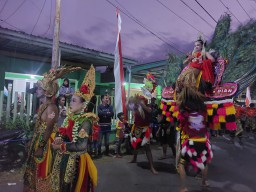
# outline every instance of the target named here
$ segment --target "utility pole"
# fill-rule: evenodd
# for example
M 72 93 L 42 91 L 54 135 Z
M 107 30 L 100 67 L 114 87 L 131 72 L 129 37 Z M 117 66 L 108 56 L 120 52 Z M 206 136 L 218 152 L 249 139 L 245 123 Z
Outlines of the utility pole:
M 58 67 L 59 55 L 59 40 L 60 24 L 60 8 L 61 0 L 56 0 L 56 4 L 55 17 L 55 21 L 54 34 L 53 38 L 52 53 L 52 59 L 51 68 L 54 69 L 52 68 L 56 68 Z

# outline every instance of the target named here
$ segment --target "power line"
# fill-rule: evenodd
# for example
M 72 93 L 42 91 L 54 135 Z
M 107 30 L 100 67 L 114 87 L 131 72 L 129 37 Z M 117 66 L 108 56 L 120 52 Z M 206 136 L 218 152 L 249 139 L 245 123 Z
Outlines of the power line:
M 179 0 L 186 6 L 199 17 L 204 21 L 212 28 L 215 28 L 213 26 L 200 15 L 187 4 L 182 0 Z
M 180 53 L 186 54 L 184 53 L 186 52 L 179 50 L 179 49 L 175 47 L 171 44 L 165 40 L 163 39 L 165 38 L 161 37 L 147 27 L 140 21 L 136 18 L 133 16 L 128 14 L 120 8 L 119 9 L 120 11 L 132 20 L 142 27 L 156 37 L 160 40 L 162 41 L 171 47 L 173 47 L 171 48 L 179 52 Z M 117 8 L 117 6 L 113 3 L 108 0 L 105 0 L 114 7 Z
M 39 15 L 35 24 L 30 34 L 32 34 L 40 18 L 42 12 L 44 8 L 46 1 L 47 0 L 45 0 L 41 9 Z
M 251 6 L 254 10 L 255 11 L 256 11 L 255 7 L 251 4 Z M 256 3 L 256 1 L 252 1 L 255 3 Z
M 14 12 L 9 15 L 6 19 L 2 20 L 2 22 L 6 21 L 10 18 L 15 14 L 16 14 L 16 13 L 23 5 L 26 1 L 27 0 L 24 0 L 16 9 Z
M 115 0 L 119 6 L 120 5 L 131 17 L 142 25 L 144 26 L 142 27 L 148 28 L 150 27 L 148 27 L 135 17 L 120 3 L 116 0 Z M 161 38 L 165 39 L 161 34 L 158 33 L 157 35 L 160 36 L 162 36 Z M 174 43 L 170 41 L 171 43 L 177 47 L 178 46 Z M 166 39 L 165 41 L 166 44 Z
M 230 12 L 232 11 L 221 1 L 223 0 L 219 0 L 224 7 L 231 13 L 231 16 L 232 14 L 241 25 L 243 23 L 232 13 L 234 12 Z
M 10 26 L 18 30 L 19 31 L 24 31 L 20 29 L 9 23 L 4 20 L 0 19 L 0 21 L 5 23 Z
M 50 5 L 50 13 L 49 24 L 47 29 L 45 33 L 42 34 L 42 36 L 46 35 L 48 32 L 51 26 L 52 16 L 52 2 L 54 1 L 50 1 L 51 5 L 50 3 L 51 7 Z
M 217 22 L 214 18 L 202 5 L 196 0 L 195 0 L 196 2 L 207 14 L 217 23 Z
M 196 28 L 191 24 L 187 21 L 177 14 L 172 10 L 164 4 L 159 0 L 155 0 L 162 5 L 164 7 L 175 15 L 186 23 L 190 26 L 197 31 L 201 33 L 208 38 L 210 38 L 202 32 Z
M 239 5 L 244 11 L 250 19 L 252 19 L 249 15 L 248 13 L 244 8 L 239 1 L 240 0 L 236 0 Z
M 8 1 L 9 0 L 6 0 L 1 10 L 0 9 L 0 14 L 1 14 L 5 7 Z

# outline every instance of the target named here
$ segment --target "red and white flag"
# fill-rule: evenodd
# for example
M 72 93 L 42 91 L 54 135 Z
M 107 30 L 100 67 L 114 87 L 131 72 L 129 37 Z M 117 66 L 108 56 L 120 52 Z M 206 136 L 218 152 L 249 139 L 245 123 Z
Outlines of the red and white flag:
M 251 96 L 250 91 L 250 87 L 247 87 L 246 92 L 246 98 L 245 103 L 246 107 L 250 107 L 249 106 L 251 102 Z
M 117 11 L 118 27 L 118 31 L 116 44 L 115 53 L 114 74 L 115 78 L 115 104 L 116 114 L 120 113 L 118 112 L 123 112 L 125 115 L 126 118 L 126 104 L 125 100 L 126 96 L 125 97 L 124 78 L 124 74 L 122 58 L 121 39 L 120 33 L 121 31 L 121 17 L 118 9 Z

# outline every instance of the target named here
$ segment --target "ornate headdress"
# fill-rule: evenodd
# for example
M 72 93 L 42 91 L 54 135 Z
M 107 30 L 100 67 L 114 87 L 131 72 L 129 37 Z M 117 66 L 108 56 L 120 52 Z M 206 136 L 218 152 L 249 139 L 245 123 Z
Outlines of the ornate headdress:
M 80 89 L 77 90 L 77 91 L 73 94 L 82 98 L 88 103 L 94 94 L 95 84 L 95 69 L 92 64 L 89 70 L 88 70 L 84 79 L 81 85 Z
M 60 67 L 62 68 L 53 69 L 49 70 L 49 72 L 43 74 L 43 76 L 44 76 L 42 80 L 38 80 L 37 82 L 37 86 L 42 88 L 45 92 L 45 96 L 47 97 L 51 97 L 55 95 L 59 89 L 58 83 L 57 83 L 56 79 L 57 79 L 68 73 L 81 69 L 81 67 Z
M 144 81 L 143 81 L 145 85 L 141 88 L 143 93 L 146 97 L 150 98 L 154 97 L 152 95 L 155 90 L 155 89 L 157 85 L 155 78 L 152 74 L 153 73 L 148 72 L 146 75 L 146 78 L 144 78 Z
M 204 39 L 202 34 L 200 32 L 197 39 L 195 42 L 199 41 L 200 42 L 202 43 L 202 51 L 201 52 L 203 57 L 205 57 L 205 50 L 206 40 Z M 194 53 L 196 51 L 193 51 L 193 55 Z

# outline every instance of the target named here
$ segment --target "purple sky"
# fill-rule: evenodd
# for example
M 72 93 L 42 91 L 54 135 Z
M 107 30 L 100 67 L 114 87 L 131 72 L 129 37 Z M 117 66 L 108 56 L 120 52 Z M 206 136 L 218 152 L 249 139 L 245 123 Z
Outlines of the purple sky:
M 206 35 L 208 40 L 212 36 L 216 22 L 199 6 L 195 0 L 108 0 L 113 3 L 120 6 L 124 11 L 126 10 L 145 26 L 160 37 L 164 38 L 168 44 L 160 40 L 121 12 L 122 22 L 122 32 L 121 30 L 123 56 L 135 59 L 142 63 L 150 62 L 167 58 L 167 54 L 173 50 L 169 44 L 182 51 L 187 52 L 191 50 L 193 41 L 197 38 L 199 31 Z M 115 9 L 110 3 L 105 0 L 61 0 L 61 24 L 60 41 L 70 43 L 76 45 L 109 53 L 113 53 L 115 48 L 117 28 L 117 22 Z M 51 38 L 53 35 L 55 10 L 55 0 L 0 0 L 0 25 L 7 28 L 24 31 L 29 34 Z M 243 24 L 249 20 L 249 16 L 254 19 L 256 18 L 256 0 L 196 0 L 217 20 L 228 10 L 220 3 L 222 1 Z M 236 18 L 232 16 L 232 30 L 235 30 L 239 23 Z M 162 5 L 158 1 L 164 4 L 182 18 L 187 22 L 183 21 Z M 192 8 L 196 13 L 190 10 L 182 1 Z M 41 9 L 42 11 L 39 21 L 38 19 Z M 247 11 L 248 16 L 242 8 L 242 7 Z M 192 27 L 185 22 L 191 23 Z M 203 19 L 198 16 L 199 14 Z

